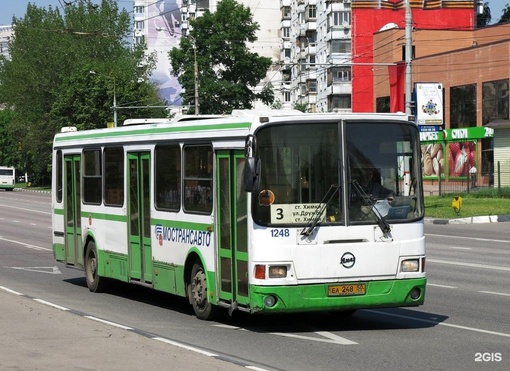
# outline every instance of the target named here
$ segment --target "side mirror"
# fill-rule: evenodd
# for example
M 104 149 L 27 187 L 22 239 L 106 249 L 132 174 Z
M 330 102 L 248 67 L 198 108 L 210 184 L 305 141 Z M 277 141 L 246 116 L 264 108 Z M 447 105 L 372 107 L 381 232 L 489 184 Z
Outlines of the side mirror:
M 258 190 L 260 182 L 260 167 L 261 169 L 260 160 L 256 156 L 256 141 L 255 136 L 251 134 L 246 137 L 245 146 L 245 154 L 246 160 L 243 172 L 243 178 L 244 188 L 246 192 L 252 192 Z
M 260 171 L 261 165 L 259 159 L 252 157 L 246 158 L 246 160 L 243 172 L 243 176 L 244 190 L 247 192 L 251 192 L 255 191 L 259 189 L 260 179 Z

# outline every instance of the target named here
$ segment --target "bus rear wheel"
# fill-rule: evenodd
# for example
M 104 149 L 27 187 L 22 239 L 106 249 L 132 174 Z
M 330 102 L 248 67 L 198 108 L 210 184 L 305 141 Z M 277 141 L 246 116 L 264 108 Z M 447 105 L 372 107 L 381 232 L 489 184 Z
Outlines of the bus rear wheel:
M 196 317 L 202 320 L 210 320 L 216 317 L 218 310 L 218 308 L 208 301 L 207 292 L 207 280 L 205 272 L 201 263 L 198 261 L 194 263 L 191 271 L 190 280 L 188 287 L 188 293 L 189 299 L 195 313 Z
M 97 250 L 93 241 L 90 241 L 87 245 L 85 256 L 85 274 L 87 286 L 91 292 L 100 292 L 104 290 L 106 286 L 106 278 L 103 278 L 98 275 L 98 259 Z

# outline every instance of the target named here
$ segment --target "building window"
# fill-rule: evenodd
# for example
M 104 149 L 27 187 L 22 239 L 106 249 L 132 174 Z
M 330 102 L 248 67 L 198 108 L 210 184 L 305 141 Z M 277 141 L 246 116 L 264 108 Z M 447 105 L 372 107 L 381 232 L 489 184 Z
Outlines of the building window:
M 282 18 L 290 18 L 291 16 L 291 7 L 289 6 L 285 6 L 283 7 L 282 8 Z
M 307 87 L 308 93 L 316 93 L 317 91 L 317 82 L 315 81 L 309 80 L 311 81 L 307 81 Z
M 343 67 L 341 68 L 335 68 L 331 69 L 332 81 L 333 83 L 350 82 L 352 78 L 352 76 L 351 67 Z
M 283 95 L 284 102 L 290 102 L 291 100 L 291 93 L 289 91 L 285 91 L 284 90 Z
M 351 53 L 351 41 L 349 40 L 331 40 L 330 45 L 330 53 Z
M 330 110 L 339 109 L 351 109 L 351 95 L 332 95 L 330 99 L 331 104 L 330 105 Z
M 307 16 L 308 14 L 308 19 L 315 19 L 316 17 L 316 5 L 309 5 L 308 7 Z
M 134 6 L 134 13 L 137 14 L 143 14 L 144 12 L 144 6 Z
M 328 27 L 332 27 L 330 26 L 336 27 L 346 25 L 351 25 L 351 12 L 343 11 L 339 11 L 337 12 L 332 12 L 328 20 Z
M 143 30 L 144 28 L 144 21 L 136 21 L 135 24 L 135 29 L 139 30 Z
M 290 59 L 291 57 L 291 50 L 290 48 L 286 48 L 285 50 L 284 48 L 284 58 L 286 58 Z
M 450 87 L 450 128 L 457 128 L 472 127 L 476 126 L 476 84 L 471 84 L 467 85 Z
M 282 37 L 287 39 L 290 38 L 290 27 L 283 27 L 282 30 Z
M 483 83 L 482 107 L 483 125 L 495 120 L 509 120 L 509 79 L 502 79 L 504 80 L 491 81 Z

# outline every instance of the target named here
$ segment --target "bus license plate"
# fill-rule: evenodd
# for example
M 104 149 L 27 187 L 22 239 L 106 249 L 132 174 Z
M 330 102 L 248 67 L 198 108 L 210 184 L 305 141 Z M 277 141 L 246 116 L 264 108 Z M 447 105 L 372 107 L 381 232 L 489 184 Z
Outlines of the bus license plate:
M 364 295 L 366 292 L 366 283 L 360 284 L 354 284 L 334 285 L 328 287 L 328 296 L 345 296 Z

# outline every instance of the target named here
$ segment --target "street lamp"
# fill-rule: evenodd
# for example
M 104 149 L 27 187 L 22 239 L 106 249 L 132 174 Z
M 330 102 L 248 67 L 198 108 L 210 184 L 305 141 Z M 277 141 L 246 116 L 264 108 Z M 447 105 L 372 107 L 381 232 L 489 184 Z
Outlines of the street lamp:
M 186 36 L 191 39 L 193 43 L 194 57 L 194 87 L 195 111 L 195 115 L 199 115 L 199 87 L 198 66 L 197 62 L 196 43 L 196 39 L 190 35 Z
M 115 77 L 110 75 L 107 77 L 111 77 L 113 80 L 113 105 L 111 108 L 113 109 L 113 113 L 114 127 L 117 127 L 117 113 L 116 94 L 116 86 Z M 96 75 L 98 74 L 94 71 L 92 70 L 88 72 L 91 75 Z

